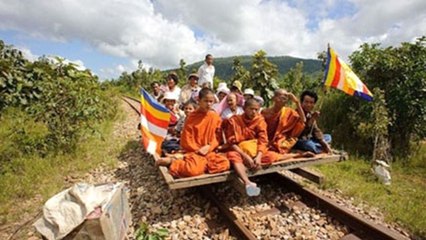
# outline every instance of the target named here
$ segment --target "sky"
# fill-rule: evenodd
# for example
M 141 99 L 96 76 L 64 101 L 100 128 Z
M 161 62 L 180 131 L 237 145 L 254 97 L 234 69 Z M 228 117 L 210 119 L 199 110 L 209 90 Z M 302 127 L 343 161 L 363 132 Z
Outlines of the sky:
M 203 60 L 205 55 L 209 53 L 216 57 L 224 57 L 238 55 L 251 55 L 262 48 L 270 56 L 278 56 L 287 55 L 304 58 L 316 58 L 318 52 L 325 51 L 328 42 L 344 60 L 363 43 L 380 43 L 384 46 L 396 46 L 403 42 L 413 42 L 416 38 L 426 34 L 426 0 L 420 0 L 283 0 L 107 0 L 0 0 L 0 39 L 18 48 L 32 61 L 42 55 L 60 56 L 78 64 L 83 68 L 88 68 L 102 79 L 116 78 L 124 71 L 130 72 L 136 69 L 138 61 L 142 60 L 144 66 L 165 69 L 177 67 L 180 59 L 184 59 L 188 63 Z

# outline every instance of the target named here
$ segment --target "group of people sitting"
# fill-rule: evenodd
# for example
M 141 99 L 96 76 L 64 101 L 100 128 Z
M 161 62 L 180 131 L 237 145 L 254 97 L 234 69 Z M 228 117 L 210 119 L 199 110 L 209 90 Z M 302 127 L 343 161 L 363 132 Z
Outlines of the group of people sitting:
M 263 109 L 263 99 L 256 95 L 252 89 L 241 90 L 242 84 L 236 80 L 229 90 L 226 83 L 220 83 L 215 92 L 207 86 L 199 86 L 197 73 L 189 75 L 187 84 L 180 89 L 177 85 L 179 79 L 175 73 L 170 73 L 167 78 L 167 87 L 163 88 L 157 83 L 153 83 L 153 96 L 170 110 L 171 118 L 167 136 L 162 145 L 163 156 L 155 156 L 156 164 L 160 166 L 167 166 L 171 175 L 178 178 L 195 176 L 207 173 L 218 173 L 228 170 L 232 167 L 243 181 L 249 196 L 257 196 L 260 192 L 260 188 L 247 177 L 247 169 L 255 171 L 276 161 L 300 157 L 311 157 L 322 152 L 331 153 L 330 143 L 331 139 L 330 135 L 323 134 L 316 123 L 320 113 L 313 110 L 318 98 L 316 93 L 304 90 L 299 99 L 293 94 L 281 89 L 276 90 L 272 99 L 273 106 Z M 289 100 L 296 105 L 296 109 L 286 106 Z

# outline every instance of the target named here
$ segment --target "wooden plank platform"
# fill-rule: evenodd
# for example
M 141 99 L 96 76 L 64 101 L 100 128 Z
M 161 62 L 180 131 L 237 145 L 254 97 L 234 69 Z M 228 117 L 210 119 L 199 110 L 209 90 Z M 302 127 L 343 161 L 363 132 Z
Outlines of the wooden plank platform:
M 345 154 L 334 154 L 330 155 L 326 154 L 319 154 L 314 157 L 310 158 L 300 158 L 292 159 L 281 161 L 276 162 L 268 166 L 264 166 L 263 169 L 253 172 L 248 173 L 249 177 L 257 176 L 277 172 L 282 170 L 286 170 L 310 166 L 328 163 L 337 162 L 343 160 L 347 157 Z M 167 167 L 160 167 L 160 172 L 170 189 L 179 189 L 205 185 L 233 180 L 237 177 L 233 170 L 220 173 L 214 174 L 204 174 L 199 176 L 184 178 L 173 178 L 169 173 Z

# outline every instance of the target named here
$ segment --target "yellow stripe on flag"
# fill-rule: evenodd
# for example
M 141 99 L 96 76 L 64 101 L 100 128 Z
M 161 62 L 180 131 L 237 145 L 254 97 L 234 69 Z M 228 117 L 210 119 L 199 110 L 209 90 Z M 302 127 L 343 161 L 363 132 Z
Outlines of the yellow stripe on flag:
M 158 110 L 151 106 L 148 102 L 147 100 L 146 102 L 142 96 L 141 104 L 143 109 L 144 109 L 153 115 L 162 120 L 169 121 L 170 119 L 170 113 L 166 113 Z

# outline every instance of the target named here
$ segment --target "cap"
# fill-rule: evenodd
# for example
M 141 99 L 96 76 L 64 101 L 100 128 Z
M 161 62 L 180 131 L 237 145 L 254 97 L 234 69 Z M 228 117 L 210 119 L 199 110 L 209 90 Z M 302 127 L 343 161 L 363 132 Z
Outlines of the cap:
M 229 94 L 230 90 L 230 89 L 226 87 L 224 88 L 218 88 L 216 93 L 218 94 L 221 93 Z
M 220 82 L 218 85 L 218 89 L 221 88 L 227 88 L 227 86 L 226 82 Z
M 263 106 L 264 102 L 263 98 L 260 96 L 254 96 L 254 99 L 259 102 L 260 105 Z
M 237 89 L 241 91 L 242 85 L 240 81 L 237 80 L 233 82 L 232 86 L 237 88 L 239 88 Z
M 173 100 L 177 101 L 177 98 L 175 94 L 171 92 L 165 92 L 164 94 L 163 101 L 166 100 Z
M 198 74 L 194 73 L 191 73 L 188 77 L 189 80 L 191 77 L 195 77 L 198 81 L 199 77 Z
M 222 83 L 219 83 L 217 90 L 216 94 L 217 93 L 218 94 L 222 92 L 222 93 L 229 94 L 230 91 L 225 82 L 220 82 Z
M 250 88 L 246 88 L 248 89 L 245 89 L 243 95 L 250 95 L 254 96 L 255 94 L 253 89 Z

